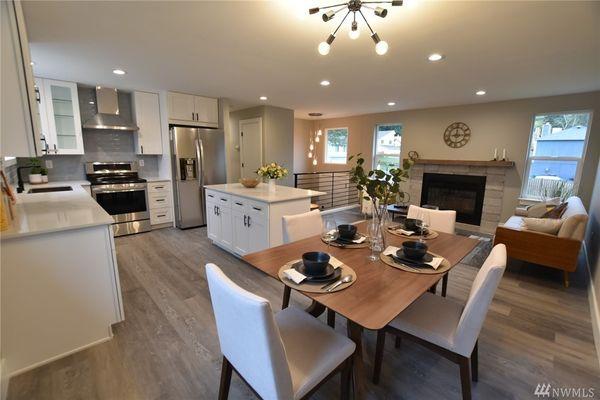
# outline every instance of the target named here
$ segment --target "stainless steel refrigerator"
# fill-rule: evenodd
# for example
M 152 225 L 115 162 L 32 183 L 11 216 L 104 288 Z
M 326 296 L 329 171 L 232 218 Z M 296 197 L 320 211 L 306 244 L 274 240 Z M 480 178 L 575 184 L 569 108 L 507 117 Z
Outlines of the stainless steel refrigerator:
M 206 221 L 205 193 L 204 185 L 226 183 L 224 136 L 223 131 L 218 129 L 196 128 L 176 126 L 170 126 L 170 133 L 174 189 L 176 226 L 183 229 L 205 225 Z

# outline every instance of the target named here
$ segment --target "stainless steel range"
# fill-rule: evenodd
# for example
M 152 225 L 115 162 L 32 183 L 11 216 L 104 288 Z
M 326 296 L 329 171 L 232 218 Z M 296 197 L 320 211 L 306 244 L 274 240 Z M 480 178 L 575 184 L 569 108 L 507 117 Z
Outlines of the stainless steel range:
M 129 162 L 89 162 L 85 164 L 86 175 L 91 184 L 91 193 L 100 206 L 112 216 L 114 220 L 113 229 L 115 237 L 144 232 L 151 230 L 146 180 L 138 177 L 138 164 L 134 161 Z

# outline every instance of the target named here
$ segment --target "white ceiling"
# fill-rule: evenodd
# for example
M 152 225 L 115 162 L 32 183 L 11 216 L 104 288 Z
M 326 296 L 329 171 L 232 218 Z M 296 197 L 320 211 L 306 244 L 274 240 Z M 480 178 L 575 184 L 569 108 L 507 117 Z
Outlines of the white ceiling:
M 294 109 L 297 117 L 307 118 L 307 112 L 320 111 L 327 117 L 511 99 L 600 90 L 600 2 L 439 2 L 416 0 L 402 7 L 390 8 L 387 18 L 381 20 L 368 11 L 369 22 L 391 48 L 386 56 L 378 56 L 363 23 L 361 37 L 354 42 L 348 38 L 348 21 L 340 30 L 328 56 L 320 56 L 315 48 L 335 26 L 335 22 L 323 23 L 319 15 L 307 16 L 308 6 L 332 4 L 328 1 L 275 1 L 153 2 L 133 1 L 73 2 L 25 1 L 24 8 L 36 75 L 85 83 L 111 85 L 121 88 L 166 89 L 229 98 L 235 108 L 259 104 L 258 96 L 268 95 L 268 104 Z M 434 64 L 427 61 L 427 55 L 436 50 L 447 56 L 443 62 Z M 111 73 L 116 66 L 125 69 L 128 75 L 120 77 Z M 475 96 L 474 92 L 481 87 L 487 91 L 486 97 Z M 331 80 L 331 86 L 324 88 L 318 84 L 323 79 Z M 396 106 L 388 108 L 387 101 L 396 101 Z

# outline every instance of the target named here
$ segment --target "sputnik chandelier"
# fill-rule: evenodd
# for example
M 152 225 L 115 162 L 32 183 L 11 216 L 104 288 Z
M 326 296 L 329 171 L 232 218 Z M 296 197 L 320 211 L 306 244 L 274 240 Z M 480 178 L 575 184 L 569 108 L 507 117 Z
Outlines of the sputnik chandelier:
M 360 34 L 356 17 L 357 12 L 361 16 L 371 33 L 371 37 L 375 44 L 375 50 L 377 54 L 382 55 L 386 54 L 388 50 L 388 43 L 380 39 L 378 35 L 371 27 L 362 11 L 363 7 L 373 10 L 374 14 L 379 17 L 384 18 L 387 16 L 388 10 L 380 6 L 373 7 L 371 4 L 377 5 L 388 4 L 392 6 L 401 6 L 404 0 L 384 1 L 373 1 L 351 0 L 350 1 L 333 5 L 321 7 L 309 8 L 309 14 L 315 14 L 323 10 L 327 10 L 322 15 L 323 22 L 329 22 L 342 10 L 348 10 L 342 20 L 334 31 L 330 34 L 326 40 L 318 45 L 318 52 L 322 55 L 327 55 L 330 51 L 330 46 L 335 39 L 337 33 L 341 26 L 350 14 L 353 13 L 353 19 L 349 33 L 350 39 L 357 39 Z

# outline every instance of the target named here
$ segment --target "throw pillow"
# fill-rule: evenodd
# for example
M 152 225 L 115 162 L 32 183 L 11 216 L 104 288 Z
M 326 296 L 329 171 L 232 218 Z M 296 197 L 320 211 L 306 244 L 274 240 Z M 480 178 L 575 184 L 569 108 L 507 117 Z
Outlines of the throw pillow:
M 539 218 L 543 216 L 548 210 L 546 204 L 544 203 L 539 203 L 529 206 L 527 209 L 527 217 L 535 218 Z
M 560 219 L 566 210 L 569 203 L 565 202 L 564 202 L 543 214 L 541 217 L 542 218 Z
M 556 235 L 562 226 L 563 220 L 559 219 L 539 218 L 523 218 L 523 222 L 525 229 L 533 231 Z

